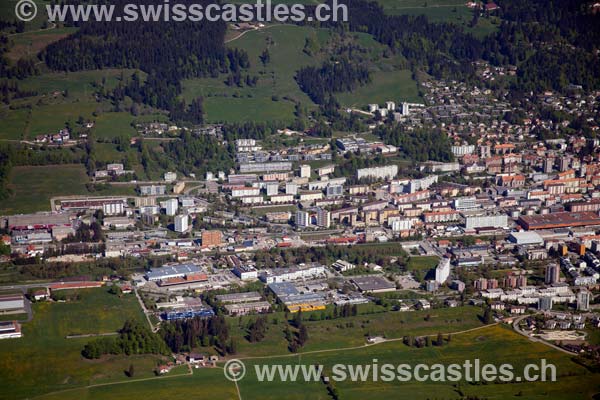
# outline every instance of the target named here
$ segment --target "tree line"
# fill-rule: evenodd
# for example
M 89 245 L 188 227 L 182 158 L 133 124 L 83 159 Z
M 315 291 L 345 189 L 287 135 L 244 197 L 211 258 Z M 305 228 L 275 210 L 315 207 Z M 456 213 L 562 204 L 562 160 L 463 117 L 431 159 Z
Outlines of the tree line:
M 169 355 L 169 350 L 165 343 L 160 336 L 154 333 L 144 324 L 138 321 L 129 320 L 126 321 L 117 338 L 111 338 L 107 337 L 94 340 L 85 345 L 82 351 L 82 355 L 86 358 L 91 359 L 96 359 L 106 354 L 123 354 L 127 355 L 142 354 L 156 354 Z

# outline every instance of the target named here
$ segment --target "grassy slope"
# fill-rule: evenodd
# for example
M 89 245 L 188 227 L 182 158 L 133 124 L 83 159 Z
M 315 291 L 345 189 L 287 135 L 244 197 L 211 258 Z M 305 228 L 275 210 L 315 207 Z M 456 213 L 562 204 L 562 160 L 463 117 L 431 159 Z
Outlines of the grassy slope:
M 204 104 L 208 120 L 213 122 L 223 120 L 233 121 L 292 120 L 294 107 L 292 102 L 284 100 L 284 97 L 293 98 L 307 105 L 312 103 L 299 88 L 294 79 L 295 72 L 303 66 L 318 64 L 319 60 L 311 57 L 302 52 L 306 37 L 312 37 L 321 42 L 325 41 L 328 35 L 327 31 L 289 25 L 273 26 L 265 30 L 249 32 L 228 44 L 232 48 L 236 47 L 248 51 L 251 67 L 248 74 L 260 77 L 257 87 L 230 88 L 224 84 L 224 76 L 212 79 L 200 79 L 183 81 L 184 96 L 188 101 L 198 96 L 204 96 L 205 100 Z M 272 61 L 265 66 L 260 62 L 259 56 L 267 46 L 268 37 L 275 42 L 268 47 Z M 274 95 L 279 96 L 279 101 L 271 100 Z
M 133 194 L 133 187 L 122 187 L 112 188 L 106 191 L 90 193 L 84 186 L 89 180 L 82 165 L 57 165 L 55 166 L 38 166 L 14 167 L 11 172 L 9 188 L 14 192 L 8 199 L 4 200 L 0 206 L 0 214 L 8 215 L 18 213 L 25 213 L 51 210 L 49 201 L 51 197 L 61 195 L 100 195 L 123 194 Z
M 309 27 L 285 26 L 274 26 L 261 31 L 252 31 L 229 43 L 229 46 L 243 49 L 248 52 L 251 64 L 250 75 L 259 76 L 259 82 L 256 88 L 233 88 L 225 85 L 223 76 L 217 78 L 188 80 L 184 82 L 184 96 L 188 102 L 198 96 L 203 96 L 208 121 L 281 120 L 293 120 L 293 104 L 285 99 L 286 97 L 300 101 L 305 105 L 314 106 L 312 102 L 299 88 L 294 79 L 296 71 L 304 66 L 320 64 L 327 55 L 320 51 L 314 58 L 302 52 L 306 37 L 312 37 L 324 46 L 329 35 L 325 30 L 314 30 Z M 396 66 L 398 59 L 392 58 L 383 60 L 371 66 L 373 78 L 371 83 L 357 89 L 351 93 L 342 93 L 335 95 L 342 105 L 360 107 L 373 102 L 382 103 L 388 100 L 403 101 L 421 101 L 416 84 L 408 70 L 399 70 Z M 374 55 L 383 51 L 383 47 L 368 34 L 358 33 L 355 37 L 355 41 Z M 272 61 L 264 67 L 258 58 L 267 45 L 267 38 L 272 38 L 275 44 L 268 46 Z M 272 101 L 272 95 L 278 95 L 279 101 Z

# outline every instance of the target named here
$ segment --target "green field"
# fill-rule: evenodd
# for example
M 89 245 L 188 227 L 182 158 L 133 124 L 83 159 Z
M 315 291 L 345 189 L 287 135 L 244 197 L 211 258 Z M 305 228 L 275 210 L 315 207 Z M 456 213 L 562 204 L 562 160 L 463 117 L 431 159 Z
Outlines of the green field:
M 512 363 L 517 376 L 526 363 L 539 363 L 543 358 L 557 367 L 557 382 L 467 384 L 424 382 L 386 382 L 369 380 L 365 382 L 344 381 L 336 384 L 342 399 L 387 399 L 393 398 L 412 399 L 458 399 L 469 395 L 490 399 L 536 398 L 569 399 L 581 399 L 590 398 L 600 390 L 597 374 L 593 374 L 571 361 L 569 356 L 538 343 L 533 343 L 504 327 L 492 326 L 467 333 L 453 335 L 451 342 L 442 347 L 415 348 L 406 346 L 399 342 L 387 343 L 364 348 L 305 355 L 293 355 L 280 358 L 245 360 L 247 371 L 246 378 L 240 382 L 240 390 L 243 398 L 277 399 L 282 397 L 296 399 L 328 398 L 324 383 L 257 382 L 253 366 L 257 364 L 303 364 L 307 365 L 322 364 L 328 372 L 333 364 L 368 365 L 377 360 L 378 366 L 387 363 L 395 365 L 406 363 L 412 366 L 421 363 L 431 365 L 437 363 L 448 365 L 454 363 L 463 364 L 466 359 L 473 360 L 477 358 L 481 360 L 481 364 L 490 363 L 498 366 L 503 363 Z
M 37 6 L 38 12 L 35 18 L 30 22 L 25 23 L 25 31 L 27 32 L 39 29 L 43 27 L 44 23 L 47 19 L 45 11 L 45 5 L 50 3 L 49 1 L 41 0 L 34 0 Z M 17 20 L 15 13 L 15 7 L 19 0 L 3 0 L 0 4 L 0 13 L 4 20 L 13 21 Z M 13 38 L 19 35 L 15 35 L 10 37 Z
M 21 109 L 13 110 L 0 109 L 0 120 L 1 124 L 0 131 L 0 139 L 9 140 L 21 140 L 25 139 L 25 131 L 30 115 L 30 110 L 22 107 Z
M 366 343 L 366 336 L 373 335 L 379 335 L 388 338 L 400 338 L 406 335 L 436 334 L 438 332 L 455 332 L 482 326 L 479 316 L 483 313 L 481 309 L 477 307 L 443 308 L 431 310 L 404 313 L 400 312 L 389 312 L 386 308 L 372 304 L 359 305 L 359 315 L 345 318 L 311 321 L 309 315 L 304 316 L 310 339 L 306 345 L 298 351 L 305 352 L 334 348 L 360 346 Z M 268 316 L 269 324 L 265 339 L 259 343 L 250 343 L 245 338 L 247 321 L 256 317 L 242 317 L 241 327 L 239 318 L 231 318 L 232 325 L 231 334 L 236 340 L 238 344 L 238 352 L 240 357 L 265 356 L 271 354 L 286 354 L 288 344 L 285 338 L 284 331 L 287 325 L 283 313 L 276 313 Z M 325 314 L 331 314 L 333 308 L 329 307 Z M 320 311 L 313 312 L 318 317 L 322 315 Z M 272 323 L 275 318 L 278 324 Z
M 184 96 L 188 102 L 199 96 L 203 96 L 207 118 L 210 122 L 227 121 L 253 121 L 276 120 L 291 121 L 294 117 L 294 101 L 298 101 L 310 108 L 314 107 L 313 103 L 299 88 L 294 78 L 297 71 L 304 66 L 318 65 L 329 57 L 326 46 L 333 36 L 326 30 L 286 25 L 280 26 L 274 25 L 263 30 L 247 32 L 242 36 L 229 42 L 228 46 L 242 49 L 248 52 L 251 66 L 248 72 L 252 76 L 259 76 L 257 87 L 228 87 L 225 83 L 225 77 L 188 80 L 183 82 Z M 361 33 L 351 34 L 353 42 L 365 49 L 364 57 L 368 60 L 372 71 L 372 82 L 364 87 L 360 87 L 351 93 L 340 93 L 336 95 L 342 105 L 360 107 L 373 102 L 383 103 L 388 100 L 403 101 L 421 101 L 416 83 L 412 78 L 410 71 L 400 69 L 399 65 L 404 65 L 398 55 L 389 59 L 381 59 L 384 47 L 367 34 Z M 303 51 L 306 38 L 311 38 L 321 50 L 316 51 L 312 57 Z M 267 47 L 272 60 L 264 66 L 258 57 Z
M 411 256 L 408 262 L 407 267 L 407 271 L 421 271 L 425 272 L 430 270 L 436 267 L 440 260 L 437 256 Z
M 87 190 L 85 185 L 89 180 L 82 165 L 55 165 L 53 166 L 38 166 L 14 167 L 11 172 L 9 188 L 12 192 L 11 196 L 0 204 L 0 214 L 8 215 L 18 213 L 27 213 L 39 211 L 50 211 L 50 200 L 53 196 L 76 195 L 130 195 L 134 193 L 133 187 L 114 187 L 109 190 L 91 193 Z
M 462 2 L 455 0 L 376 0 L 384 9 L 387 14 L 394 15 L 406 15 L 417 16 L 424 15 L 432 22 L 447 22 L 456 24 L 462 26 L 466 31 L 471 33 L 480 38 L 497 31 L 497 27 L 498 23 L 497 18 L 493 14 L 490 18 L 484 17 L 480 17 L 476 26 L 471 26 L 471 22 L 473 18 L 473 10 L 469 9 L 465 4 L 467 2 Z
M 261 364 L 322 364 L 328 373 L 333 364 L 368 365 L 376 359 L 378 364 L 461 364 L 466 360 L 480 359 L 482 364 L 512 363 L 517 377 L 525 364 L 546 360 L 557 367 L 558 382 L 476 384 L 431 382 L 386 382 L 370 378 L 365 382 L 337 382 L 336 386 L 343 399 L 361 399 L 368 393 L 369 398 L 454 399 L 469 395 L 493 399 L 509 399 L 514 397 L 563 399 L 588 398 L 600 391 L 598 377 L 572 361 L 570 357 L 540 343 L 533 343 L 504 326 L 482 326 L 478 316 L 482 309 L 475 307 L 462 307 L 451 309 L 439 309 L 417 312 L 384 312 L 323 321 L 305 321 L 310 339 L 298 354 L 289 353 L 282 329 L 286 325 L 283 313 L 270 314 L 266 338 L 262 342 L 251 344 L 243 337 L 248 319 L 256 317 L 229 318 L 231 335 L 239 344 L 237 357 L 246 362 L 247 376 L 238 384 L 241 399 L 329 399 L 326 387 L 322 382 L 258 382 L 253 366 Z M 115 332 L 127 318 L 144 319 L 134 295 L 120 297 L 109 294 L 106 288 L 78 291 L 81 297 L 76 301 L 64 303 L 37 303 L 33 304 L 34 320 L 23 325 L 24 338 L 0 341 L 0 379 L 4 384 L 0 398 L 13 399 L 29 398 L 50 399 L 165 399 L 229 399 L 238 398 L 235 386 L 224 378 L 220 368 L 192 369 L 192 375 L 182 366 L 164 377 L 154 377 L 152 371 L 159 358 L 152 356 L 106 356 L 99 360 L 84 360 L 80 354 L 81 348 L 90 339 L 65 339 L 66 335 Z M 431 335 L 435 338 L 439 331 L 453 336 L 444 345 L 420 348 L 403 345 L 401 338 L 406 335 Z M 365 335 L 380 335 L 392 340 L 382 344 L 366 346 Z M 366 305 L 360 307 L 361 312 L 384 310 L 380 306 Z M 123 372 L 134 363 L 136 375 L 128 379 Z
M 345 349 L 307 354 L 284 354 L 263 358 L 241 358 L 246 366 L 246 376 L 238 383 L 241 399 L 331 399 L 323 382 L 305 382 L 302 378 L 295 382 L 282 382 L 277 379 L 271 382 L 258 382 L 254 365 L 322 365 L 330 377 L 333 364 L 358 365 L 408 364 L 413 367 L 417 364 L 432 365 L 438 363 L 445 365 L 456 363 L 462 365 L 465 361 L 479 359 L 482 365 L 487 363 L 498 366 L 506 362 L 514 366 L 515 376 L 521 376 L 524 366 L 529 363 L 540 365 L 541 358 L 557 367 L 557 382 L 514 382 L 507 383 L 470 384 L 466 382 L 408 382 L 373 380 L 371 375 L 366 382 L 339 381 L 335 384 L 341 399 L 397 399 L 456 399 L 468 396 L 490 399 L 589 399 L 600 391 L 599 375 L 591 373 L 571 360 L 569 356 L 538 343 L 533 343 L 503 326 L 490 326 L 470 332 L 452 335 L 452 341 L 441 347 L 407 347 L 399 341 L 364 347 Z M 191 376 L 179 377 L 72 390 L 39 397 L 43 399 L 118 399 L 141 398 L 150 400 L 167 398 L 174 399 L 228 399 L 239 398 L 232 383 L 224 379 L 220 369 L 199 369 Z
M 131 364 L 135 364 L 136 378 L 149 377 L 153 376 L 152 370 L 155 365 L 155 357 L 145 356 L 125 357 L 109 356 L 99 360 L 84 360 L 80 353 L 83 347 L 90 339 L 66 339 L 66 335 L 104 333 L 117 331 L 127 319 L 145 320 L 134 295 L 127 295 L 122 298 L 109 294 L 107 288 L 98 288 L 79 291 L 80 299 L 72 302 L 51 304 L 46 302 L 33 304 L 34 320 L 23 325 L 23 339 L 0 340 L 0 381 L 3 382 L 0 398 L 7 399 L 18 399 L 52 391 L 90 384 L 122 380 L 125 376 L 123 371 Z
M 188 102 L 199 96 L 203 96 L 207 119 L 211 122 L 222 121 L 239 121 L 250 120 L 254 121 L 275 120 L 291 121 L 293 117 L 294 104 L 285 98 L 295 99 L 306 105 L 313 104 L 310 100 L 299 88 L 294 79 L 295 72 L 303 66 L 319 64 L 320 59 L 309 56 L 302 51 L 307 37 L 311 37 L 323 44 L 329 36 L 327 30 L 289 25 L 274 25 L 266 29 L 248 32 L 238 39 L 229 42 L 228 47 L 244 49 L 248 54 L 251 66 L 248 74 L 260 77 L 256 87 L 229 87 L 224 83 L 225 77 L 188 80 L 183 82 L 183 95 Z M 272 61 L 265 66 L 260 62 L 259 55 L 268 47 Z M 272 96 L 279 96 L 278 101 L 273 101 Z
M 218 368 L 195 370 L 192 376 L 161 377 L 157 379 L 143 380 L 136 382 L 129 382 L 84 388 L 42 396 L 36 398 L 42 400 L 84 400 L 130 400 L 134 399 L 157 400 L 167 399 L 172 400 L 228 400 L 237 398 L 237 393 L 234 385 L 224 378 L 222 369 Z
M 40 94 L 51 94 L 54 92 L 59 92 L 68 91 L 70 97 L 77 99 L 87 98 L 93 95 L 96 89 L 93 86 L 104 84 L 106 88 L 114 88 L 117 84 L 122 73 L 127 77 L 133 73 L 133 70 L 105 69 L 101 70 L 70 72 L 47 72 L 40 75 L 26 78 L 19 84 L 23 89 L 36 91 Z
M 455 0 L 376 0 L 384 9 L 388 14 L 397 15 L 425 15 L 433 21 L 439 21 L 456 22 L 461 20 L 458 18 L 467 18 L 472 15 L 472 11 L 462 2 Z
M 416 83 L 412 77 L 412 73 L 408 70 L 386 72 L 380 71 L 373 73 L 372 82 L 366 86 L 360 87 L 353 92 L 341 93 L 336 96 L 341 105 L 361 108 L 371 103 L 382 104 L 390 100 L 398 103 L 402 101 L 415 102 L 422 102 Z

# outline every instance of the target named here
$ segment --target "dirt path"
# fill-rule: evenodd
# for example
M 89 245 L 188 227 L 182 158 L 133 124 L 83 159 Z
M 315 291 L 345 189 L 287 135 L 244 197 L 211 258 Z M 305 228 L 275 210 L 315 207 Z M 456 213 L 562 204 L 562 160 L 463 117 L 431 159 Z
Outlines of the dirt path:
M 285 25 L 283 24 L 272 24 L 274 25 L 270 25 L 260 28 L 256 28 L 248 30 L 246 30 L 242 32 L 236 36 L 230 39 L 224 41 L 225 44 L 232 42 L 244 36 L 246 33 L 270 29 L 270 28 Z

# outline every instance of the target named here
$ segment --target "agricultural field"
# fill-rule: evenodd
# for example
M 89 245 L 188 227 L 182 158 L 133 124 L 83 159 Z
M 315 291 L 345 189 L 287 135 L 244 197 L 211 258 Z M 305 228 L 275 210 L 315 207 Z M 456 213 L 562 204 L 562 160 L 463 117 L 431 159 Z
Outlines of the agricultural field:
M 441 347 L 434 346 L 425 348 L 407 347 L 400 340 L 376 345 L 330 351 L 295 354 L 283 353 L 262 358 L 241 358 L 246 366 L 246 376 L 238 383 L 239 398 L 248 399 L 330 399 L 326 386 L 321 382 L 283 382 L 276 380 L 269 382 L 258 382 L 254 365 L 323 365 L 326 372 L 330 374 L 333 364 L 359 365 L 406 364 L 413 366 L 420 363 L 431 365 L 438 363 L 445 365 L 456 363 L 462 364 L 467 359 L 474 361 L 477 357 L 482 364 L 490 363 L 498 366 L 503 363 L 512 363 L 517 377 L 527 363 L 540 363 L 541 358 L 557 367 L 557 382 L 470 384 L 466 382 L 387 382 L 381 381 L 353 382 L 349 381 L 337 382 L 336 387 L 342 399 L 363 399 L 367 392 L 370 399 L 408 398 L 421 399 L 439 398 L 450 399 L 472 396 L 493 399 L 509 399 L 518 398 L 537 399 L 548 398 L 557 399 L 590 398 L 600 391 L 597 374 L 592 373 L 572 361 L 569 356 L 538 343 L 533 343 L 505 327 L 494 325 L 464 333 L 452 335 L 451 340 Z M 106 386 L 90 387 L 41 396 L 40 399 L 102 399 L 109 395 L 111 399 L 128 399 L 133 396 L 150 400 L 168 397 L 174 399 L 225 399 L 238 398 L 235 386 L 223 377 L 221 369 L 195 369 L 192 376 L 181 376 L 136 382 L 126 382 Z M 210 392 L 205 386 L 210 384 Z
M 108 293 L 106 287 L 78 291 L 79 299 L 65 303 L 54 303 L 42 302 L 33 304 L 34 319 L 22 325 L 24 338 L 16 340 L 0 340 L 0 379 L 3 383 L 3 388 L 0 398 L 9 399 L 27 398 L 44 393 L 80 386 L 126 379 L 124 372 L 132 363 L 135 367 L 136 378 L 153 377 L 152 369 L 156 366 L 156 357 L 146 356 L 123 357 L 119 356 L 108 356 L 99 360 L 84 360 L 80 353 L 83 347 L 90 339 L 86 338 L 67 339 L 66 335 L 107 333 L 118 331 L 127 319 L 143 320 L 143 316 L 135 295 L 119 297 Z
M 74 194 L 83 194 L 87 192 L 85 186 L 88 178 L 82 165 L 62 165 L 60 166 L 38 166 L 14 167 L 11 172 L 9 187 L 12 191 L 12 196 L 2 202 L 1 213 L 6 214 L 25 213 L 45 210 L 50 211 L 50 198 L 55 195 Z
M 193 375 L 187 375 L 167 376 L 159 378 L 147 379 L 142 378 L 137 381 L 128 382 L 124 381 L 114 384 L 98 385 L 50 394 L 36 397 L 40 400 L 103 400 L 107 399 L 116 400 L 128 400 L 142 398 L 148 400 L 187 400 L 191 399 L 200 400 L 229 400 L 237 398 L 237 392 L 233 383 L 225 379 L 221 368 L 194 370 Z

